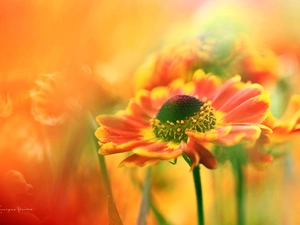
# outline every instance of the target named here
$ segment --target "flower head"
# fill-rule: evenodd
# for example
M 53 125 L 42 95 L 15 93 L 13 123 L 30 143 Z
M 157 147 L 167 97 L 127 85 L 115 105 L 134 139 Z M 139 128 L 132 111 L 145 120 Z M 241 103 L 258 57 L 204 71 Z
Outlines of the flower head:
M 30 91 L 30 96 L 32 100 L 31 108 L 31 112 L 35 119 L 40 122 L 47 125 L 55 125 L 63 123 L 66 119 L 72 110 L 73 104 L 75 102 L 79 102 L 82 97 L 87 93 L 86 88 L 89 85 L 88 80 L 89 82 L 90 71 L 88 67 L 84 66 L 78 67 L 74 66 L 74 68 L 70 67 L 53 73 L 47 74 L 40 74 L 36 82 L 36 87 Z
M 212 143 L 227 146 L 234 145 L 243 141 L 251 142 L 259 138 L 262 133 L 272 133 L 271 129 L 263 123 L 269 115 L 269 110 L 270 101 L 267 93 L 260 85 L 241 82 L 239 76 L 232 77 L 223 84 L 219 78 L 211 74 L 206 74 L 199 69 L 194 75 L 192 81 L 186 83 L 181 79 L 176 80 L 166 87 L 161 86 L 150 90 L 140 90 L 135 98 L 131 99 L 127 108 L 114 115 L 100 115 L 96 119 L 100 126 L 95 134 L 99 140 L 100 147 L 99 153 L 103 155 L 126 152 L 134 153 L 125 159 L 120 165 L 132 164 L 141 166 L 165 160 L 172 160 L 184 154 L 191 160 L 192 168 L 200 163 L 212 169 L 217 167 L 217 160 L 209 150 Z
M 250 80 L 253 82 L 261 84 L 267 86 L 271 84 L 275 84 L 279 78 L 278 67 L 279 66 L 278 57 L 275 53 L 268 49 L 262 49 L 260 50 L 248 47 L 250 48 L 244 52 L 244 56 L 239 63 L 239 70 L 240 74 L 243 74 L 245 80 Z
M 177 78 L 181 78 L 186 81 L 190 81 L 195 71 L 201 68 L 206 72 L 211 72 L 224 77 L 234 71 L 231 67 L 235 58 L 239 54 L 242 49 L 243 38 L 239 35 L 234 36 L 232 35 L 227 35 L 221 36 L 210 34 L 203 34 L 193 38 L 189 39 L 175 46 L 167 47 L 163 50 L 151 56 L 149 60 L 138 69 L 135 75 L 135 83 L 136 89 L 143 88 L 149 90 L 157 86 L 163 85 L 167 85 Z
M 62 123 L 65 119 L 68 112 L 66 104 L 66 98 L 68 98 L 68 93 L 64 91 L 63 85 L 65 82 L 64 76 L 57 72 L 52 74 L 41 74 L 38 81 L 36 81 L 37 87 L 36 89 L 32 89 L 30 93 L 32 100 L 31 112 L 35 119 L 36 120 L 44 124 L 50 125 L 54 125 Z

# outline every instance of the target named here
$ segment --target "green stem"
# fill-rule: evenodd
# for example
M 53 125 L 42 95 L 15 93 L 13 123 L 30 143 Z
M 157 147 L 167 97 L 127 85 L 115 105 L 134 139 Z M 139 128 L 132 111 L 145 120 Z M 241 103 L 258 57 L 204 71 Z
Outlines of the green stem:
M 99 163 L 100 169 L 105 186 L 106 189 L 109 196 L 112 197 L 111 185 L 110 184 L 107 168 L 106 163 L 104 156 L 97 154 L 98 161 Z M 98 127 L 94 118 L 90 112 L 88 110 L 86 113 L 87 122 L 89 126 L 90 130 L 92 134 L 93 139 L 95 146 L 98 146 L 98 141 L 94 134 L 94 133 L 98 128 Z
M 110 182 L 109 178 L 106 164 L 105 157 L 97 153 L 97 156 L 103 181 L 104 181 L 105 188 L 107 192 L 108 196 L 108 208 L 109 224 L 120 225 L 124 224 L 122 222 L 116 206 L 114 202 L 114 200 Z M 98 128 L 98 127 L 93 116 L 92 115 L 88 110 L 86 113 L 86 119 L 92 134 L 94 143 L 96 147 L 98 145 L 98 141 L 94 134 L 94 133 Z
M 240 225 L 245 225 L 245 220 L 244 195 L 244 177 L 242 169 L 242 164 L 238 158 L 236 158 L 236 159 L 232 161 L 234 172 L 235 170 L 235 176 L 236 188 L 235 192 L 236 198 L 237 216 L 237 224 Z
M 204 225 L 204 217 L 203 206 L 202 189 L 201 184 L 200 169 L 199 165 L 195 167 L 192 172 L 193 173 L 194 185 L 196 194 L 197 206 L 198 221 L 198 225 Z
M 200 173 L 200 167 L 198 164 L 193 170 L 192 172 L 193 174 L 194 185 L 196 194 L 197 207 L 198 221 L 198 225 L 204 225 L 204 209 L 203 204 L 202 189 Z M 189 159 L 187 155 L 183 154 L 182 155 L 184 159 L 189 165 L 190 167 L 192 164 L 190 159 Z
M 98 161 L 99 163 L 102 176 L 105 186 L 106 189 L 109 196 L 112 197 L 112 194 L 110 182 L 107 170 L 106 163 L 104 156 L 98 154 Z
M 151 168 L 150 166 L 147 170 L 147 172 L 145 182 L 143 189 L 142 199 L 139 213 L 137 223 L 137 225 L 146 225 L 147 219 L 148 210 L 150 201 L 150 195 L 151 177 Z
M 151 192 L 149 192 L 149 206 L 151 209 L 156 219 L 158 224 L 163 225 L 171 225 L 171 223 L 169 223 L 159 210 L 157 206 L 155 204 Z M 139 180 L 133 173 L 131 173 L 132 181 L 142 190 L 144 189 L 144 185 Z

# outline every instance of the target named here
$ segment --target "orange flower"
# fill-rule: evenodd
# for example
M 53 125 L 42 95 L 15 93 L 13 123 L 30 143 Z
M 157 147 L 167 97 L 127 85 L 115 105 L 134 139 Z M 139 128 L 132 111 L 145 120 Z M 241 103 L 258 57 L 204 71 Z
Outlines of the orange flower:
M 181 79 L 176 80 L 167 87 L 157 87 L 150 91 L 141 89 L 130 102 L 126 110 L 119 111 L 116 115 L 100 115 L 96 119 L 100 126 L 95 133 L 100 145 L 99 154 L 103 155 L 127 152 L 134 152 L 119 165 L 134 165 L 143 166 L 147 164 L 156 163 L 162 160 L 172 160 L 183 154 L 187 155 L 192 163 L 192 168 L 200 163 L 211 169 L 217 168 L 217 160 L 208 149 L 212 143 L 228 146 L 234 145 L 242 141 L 253 142 L 263 133 L 272 133 L 271 129 L 263 124 L 269 114 L 270 101 L 267 93 L 259 84 L 244 83 L 240 81 L 240 77 L 236 76 L 230 79 L 222 85 L 221 80 L 216 76 L 197 70 L 191 82 L 186 83 Z
M 162 51 L 152 55 L 150 59 L 138 69 L 135 76 L 136 80 L 135 83 L 136 89 L 144 88 L 150 90 L 157 86 L 163 85 L 167 85 L 177 78 L 182 78 L 186 80 L 190 79 L 197 66 L 200 66 L 202 62 L 210 60 L 209 50 L 212 50 L 211 42 L 215 42 L 215 40 L 206 41 L 207 43 L 201 41 L 196 39 L 195 40 L 171 47 L 166 48 Z M 204 48 L 201 52 L 201 45 Z
M 272 116 L 268 117 L 268 120 L 263 123 L 273 129 L 273 133 L 269 135 L 261 135 L 260 137 L 253 146 L 247 149 L 250 162 L 258 169 L 263 169 L 271 163 L 274 159 L 273 155 L 281 155 L 282 154 L 280 146 L 288 141 L 295 139 L 300 133 L 300 95 L 293 95 L 290 99 L 286 109 L 282 117 L 279 120 Z M 268 150 L 263 152 L 262 149 Z
M 230 67 L 233 60 L 241 49 L 243 39 L 238 34 L 236 37 L 232 35 L 226 35 L 223 37 L 209 34 L 205 34 L 195 38 L 189 39 L 184 42 L 174 46 L 165 48 L 164 50 L 151 56 L 149 60 L 138 69 L 135 75 L 135 86 L 137 90 L 141 88 L 149 90 L 157 86 L 163 85 L 167 85 L 177 78 L 181 78 L 187 81 L 191 80 L 194 72 L 200 68 L 207 72 L 215 73 L 220 76 L 225 76 L 234 69 Z
M 273 128 L 274 132 L 272 136 L 272 139 L 274 143 L 281 143 L 287 140 L 289 140 L 295 137 L 295 135 L 299 134 L 300 132 L 300 95 L 299 95 L 294 94 L 290 99 L 286 110 L 283 116 L 278 120 L 276 120 Z
M 259 50 L 253 48 L 245 51 L 244 56 L 239 63 L 239 73 L 242 74 L 245 80 L 250 80 L 253 82 L 261 84 L 265 86 L 274 85 L 279 78 L 279 71 L 278 73 L 279 63 L 278 58 L 275 53 L 268 49 L 263 49 Z
M 30 96 L 32 99 L 31 112 L 34 117 L 34 119 L 44 124 L 53 125 L 60 124 L 65 121 L 71 110 L 73 106 L 72 102 L 79 102 L 80 98 L 84 98 L 84 94 L 89 92 L 85 89 L 89 85 L 88 81 L 90 77 L 90 70 L 87 66 L 83 66 L 79 67 L 75 66 L 48 74 L 40 74 L 38 79 L 36 82 L 36 87 L 30 91 Z
M 38 81 L 37 79 L 36 83 L 38 88 L 31 90 L 30 95 L 32 99 L 31 112 L 34 117 L 34 119 L 44 124 L 50 125 L 54 125 L 62 123 L 66 118 L 68 112 L 66 104 L 69 94 L 65 90 L 64 85 L 66 82 L 65 77 L 61 73 L 57 72 L 52 74 L 41 74 Z

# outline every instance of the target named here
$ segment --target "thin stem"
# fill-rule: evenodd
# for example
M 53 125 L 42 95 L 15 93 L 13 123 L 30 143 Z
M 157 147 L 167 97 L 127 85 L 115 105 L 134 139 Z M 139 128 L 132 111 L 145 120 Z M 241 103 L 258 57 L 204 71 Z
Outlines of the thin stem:
M 97 154 L 98 161 L 99 163 L 100 169 L 105 186 L 106 189 L 109 196 L 112 197 L 112 194 L 111 187 L 107 170 L 106 162 L 104 156 Z M 87 124 L 88 123 L 90 130 L 93 135 L 92 135 L 95 146 L 98 146 L 98 141 L 94 134 L 94 133 L 98 128 L 93 116 L 92 115 L 88 110 L 86 113 Z
M 203 206 L 202 189 L 201 184 L 200 169 L 199 165 L 195 167 L 192 172 L 193 174 L 194 183 L 196 195 L 197 205 L 198 223 L 198 225 L 204 225 L 204 217 Z
M 245 220 L 244 195 L 244 175 L 242 169 L 242 165 L 241 161 L 237 158 L 236 159 L 232 161 L 233 167 L 235 173 L 236 191 L 235 196 L 236 194 L 236 198 L 237 216 L 237 224 L 240 225 L 245 225 Z
M 145 179 L 145 183 L 143 189 L 142 199 L 139 213 L 137 223 L 137 225 L 146 225 L 146 223 L 148 211 L 150 200 L 150 195 L 151 177 L 151 168 L 150 166 L 147 170 L 146 178 Z
M 97 154 L 97 156 L 100 168 L 101 173 L 108 196 L 108 208 L 109 224 L 120 225 L 124 224 L 122 222 L 116 206 L 114 202 L 114 200 L 110 182 L 107 169 L 105 158 L 104 156 Z M 88 110 L 86 113 L 86 119 L 93 137 L 93 140 L 96 147 L 98 145 L 98 141 L 94 134 L 98 127 L 92 115 Z
M 83 115 L 90 131 L 92 135 L 95 146 L 98 146 L 98 141 L 94 134 L 94 133 L 98 128 L 98 126 L 93 115 L 92 114 L 89 110 L 85 110 L 75 101 L 70 100 L 68 103 L 69 108 L 73 111 L 75 116 L 80 120 L 80 117 Z M 112 198 L 112 192 L 108 174 L 105 160 L 104 156 L 97 154 L 97 156 L 102 176 L 108 195 L 108 196 Z
M 159 210 L 157 206 L 155 204 L 151 192 L 149 192 L 149 206 L 151 209 L 156 219 L 158 224 L 163 225 L 171 225 L 171 223 L 169 223 Z M 139 180 L 133 173 L 131 173 L 132 181 L 142 190 L 143 190 L 145 185 L 140 181 Z
M 202 189 L 200 171 L 200 166 L 198 165 L 196 166 L 195 166 L 192 172 L 193 174 L 194 185 L 196 194 L 197 207 L 198 221 L 198 225 L 204 225 L 204 209 L 203 204 Z M 182 155 L 184 159 L 188 164 L 190 166 L 192 165 L 191 161 L 187 155 L 183 154 Z
M 106 189 L 109 196 L 112 196 L 112 194 L 110 182 L 107 170 L 106 163 L 104 156 L 103 156 L 99 154 L 97 154 L 98 158 L 98 161 L 99 163 L 102 176 L 105 186 Z

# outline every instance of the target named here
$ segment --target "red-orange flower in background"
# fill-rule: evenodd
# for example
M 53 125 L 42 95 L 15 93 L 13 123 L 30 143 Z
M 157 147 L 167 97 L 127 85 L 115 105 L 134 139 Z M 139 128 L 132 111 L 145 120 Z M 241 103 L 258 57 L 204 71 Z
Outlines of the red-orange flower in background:
M 265 124 L 268 124 L 273 130 L 272 134 L 268 135 L 261 135 L 259 139 L 256 141 L 255 145 L 247 149 L 250 162 L 258 169 L 263 169 L 267 166 L 274 160 L 274 156 L 282 155 L 287 153 L 286 148 L 280 147 L 283 146 L 290 141 L 297 140 L 294 138 L 299 137 L 300 131 L 300 95 L 295 94 L 291 96 L 286 109 L 284 113 L 280 119 L 270 116 L 266 122 L 265 120 Z M 265 151 L 260 150 L 265 148 Z
M 292 95 L 290 99 L 286 110 L 281 118 L 276 120 L 274 124 L 273 131 L 274 129 L 273 137 L 272 139 L 274 143 L 282 143 L 287 140 L 290 140 L 295 137 L 295 136 L 300 134 L 300 95 L 296 94 Z
M 31 112 L 35 119 L 36 120 L 44 124 L 50 125 L 54 125 L 62 123 L 65 119 L 68 112 L 66 103 L 69 96 L 68 92 L 64 91 L 63 85 L 65 85 L 66 81 L 64 77 L 61 73 L 57 72 L 52 74 L 41 74 L 39 78 L 36 82 L 38 88 L 31 90 L 30 95 L 32 99 Z
M 249 47 L 244 53 L 244 57 L 240 60 L 239 65 L 239 73 L 243 75 L 244 80 L 250 80 L 253 82 L 261 84 L 265 86 L 270 85 L 275 85 L 280 76 L 279 71 L 279 62 L 278 57 L 272 50 L 268 49 L 257 49 L 253 47 Z
M 280 66 L 282 66 L 278 55 L 270 49 L 255 44 L 248 34 L 239 32 L 220 35 L 205 33 L 197 37 L 188 39 L 183 42 L 173 46 L 164 48 L 163 50 L 152 55 L 143 65 L 139 67 L 135 74 L 135 90 L 142 88 L 149 90 L 157 86 L 163 85 L 167 85 L 177 78 L 181 78 L 187 81 L 191 80 L 194 72 L 199 69 L 203 70 L 207 73 L 212 73 L 225 79 L 230 77 L 234 74 L 240 74 L 243 81 L 250 81 L 254 83 L 258 83 L 266 87 L 270 87 L 274 86 L 280 77 Z
M 209 34 L 202 34 L 197 37 L 189 39 L 177 45 L 167 47 L 161 51 L 152 55 L 149 60 L 136 71 L 135 78 L 135 87 L 137 90 L 141 88 L 149 90 L 157 86 L 167 85 L 177 78 L 181 78 L 186 81 L 190 81 L 195 71 L 201 68 L 207 73 L 211 72 L 215 74 L 223 77 L 229 74 L 231 75 L 235 68 L 231 68 L 231 67 L 236 56 L 242 52 L 244 39 L 242 35 L 226 35 L 220 36 Z
M 113 90 L 112 86 L 103 76 L 101 82 L 97 80 L 101 78 L 100 76 L 96 77 L 87 65 L 70 65 L 70 66 L 52 73 L 40 74 L 37 79 L 35 87 L 31 89 L 30 93 L 31 101 L 31 113 L 37 121 L 47 125 L 55 125 L 63 123 L 68 117 L 69 119 L 70 112 L 78 112 L 82 109 L 88 109 L 92 111 L 99 111 L 106 107 L 109 107 L 119 101 L 121 95 Z
M 270 114 L 269 109 L 270 101 L 267 93 L 260 84 L 242 83 L 239 76 L 232 77 L 223 84 L 219 78 L 211 74 L 206 74 L 201 70 L 197 70 L 194 75 L 191 82 L 186 83 L 181 79 L 174 80 L 169 86 L 160 86 L 150 90 L 140 90 L 130 102 L 126 110 L 119 111 L 116 115 L 100 115 L 96 119 L 100 126 L 95 133 L 100 145 L 99 154 L 103 155 L 127 152 L 134 153 L 125 159 L 120 165 L 135 165 L 142 166 L 164 160 L 172 160 L 183 154 L 187 155 L 191 161 L 192 168 L 200 163 L 212 169 L 217 167 L 217 160 L 209 150 L 212 143 L 228 146 L 234 145 L 243 141 L 252 142 L 258 139 L 260 135 L 273 132 L 264 122 Z

